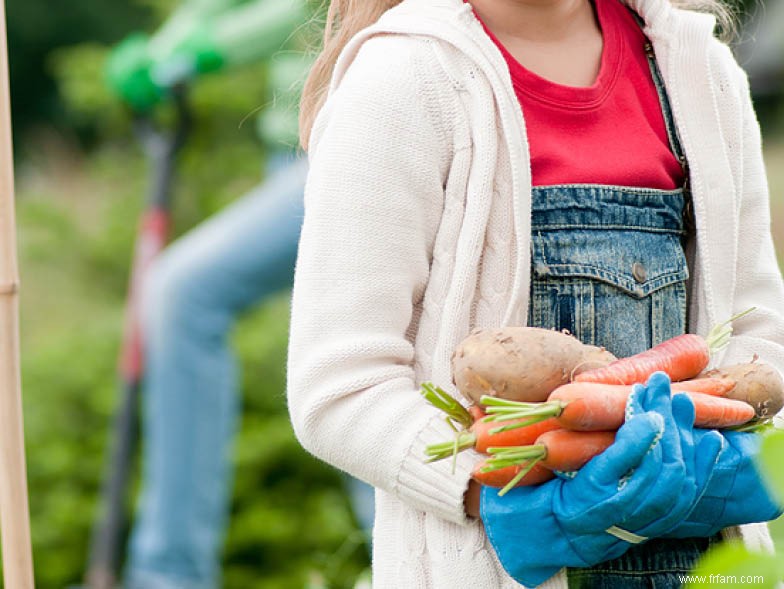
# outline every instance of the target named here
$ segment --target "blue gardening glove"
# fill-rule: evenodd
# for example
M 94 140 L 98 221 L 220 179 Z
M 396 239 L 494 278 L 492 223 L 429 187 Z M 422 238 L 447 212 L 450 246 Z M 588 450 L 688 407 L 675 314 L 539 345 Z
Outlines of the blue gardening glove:
M 699 440 L 717 434 L 722 437 L 724 445 L 713 470 L 713 475 L 693 510 L 685 520 L 666 536 L 676 538 L 712 536 L 725 527 L 749 523 L 769 521 L 782 514 L 782 507 L 768 490 L 755 465 L 756 457 L 759 451 L 760 441 L 758 433 L 726 431 L 719 433 L 714 430 L 695 429 L 695 439 Z
M 693 403 L 687 395 L 681 394 L 671 395 L 670 381 L 666 373 L 658 372 L 651 376 L 646 386 L 635 386 L 627 402 L 626 421 L 647 411 L 654 412 L 662 417 L 664 422 L 664 432 L 660 441 L 661 465 L 656 487 L 647 499 L 641 501 L 638 508 L 626 516 L 623 526 L 615 525 L 607 529 L 610 533 L 628 542 L 641 543 L 649 538 L 662 536 L 678 525 L 691 512 L 711 477 L 717 457 L 722 447 L 722 438 L 717 434 L 703 437 L 695 448 L 693 433 L 695 414 Z M 579 502 L 570 500 L 561 508 L 564 513 L 574 510 Z M 575 529 L 579 531 L 583 515 L 578 508 L 574 515 Z
M 627 404 L 627 421 L 619 430 L 614 444 L 587 464 L 570 480 L 555 479 L 537 487 L 517 487 L 501 498 L 495 489 L 482 489 L 481 513 L 489 539 L 506 571 L 519 582 L 531 586 L 538 585 L 565 566 L 585 567 L 620 556 L 633 544 L 668 531 L 691 511 L 698 488 L 691 435 L 694 413 L 690 400 L 684 397 L 672 404 L 668 379 L 665 374 L 651 377 L 647 387 L 636 387 Z M 720 447 L 720 439 L 709 438 L 703 449 L 711 466 Z M 700 477 L 708 476 L 710 469 L 701 465 Z M 681 434 L 688 443 L 681 445 Z
M 686 394 L 671 395 L 670 381 L 666 373 L 658 372 L 651 376 L 645 388 L 635 387 L 627 404 L 626 418 L 645 409 L 656 411 L 665 418 L 665 434 L 661 440 L 663 461 L 662 474 L 658 484 L 671 486 L 669 490 L 674 502 L 666 512 L 668 505 L 663 501 L 657 504 L 658 510 L 646 507 L 629 518 L 626 525 L 636 533 L 631 537 L 639 542 L 649 538 L 662 536 L 676 527 L 691 513 L 712 478 L 716 462 L 723 445 L 723 440 L 718 432 L 713 432 L 696 440 L 693 427 L 695 416 L 694 404 Z M 680 488 L 676 487 L 682 473 L 683 477 Z M 623 536 L 623 530 L 613 530 Z
M 585 567 L 620 555 L 630 545 L 605 531 L 610 526 L 620 522 L 640 505 L 640 498 L 647 490 L 656 488 L 661 468 L 660 438 L 664 432 L 664 422 L 660 415 L 650 412 L 633 417 L 619 430 L 614 444 L 583 467 L 573 479 L 554 479 L 538 486 L 516 487 L 500 498 L 496 488 L 482 487 L 480 513 L 488 538 L 506 572 L 518 582 L 530 587 L 537 586 L 566 566 Z M 560 511 L 567 497 L 572 503 L 567 514 Z M 574 530 L 575 516 L 583 529 L 579 531 Z M 625 476 L 634 468 L 634 473 L 629 477 Z M 581 510 L 585 517 L 578 518 Z

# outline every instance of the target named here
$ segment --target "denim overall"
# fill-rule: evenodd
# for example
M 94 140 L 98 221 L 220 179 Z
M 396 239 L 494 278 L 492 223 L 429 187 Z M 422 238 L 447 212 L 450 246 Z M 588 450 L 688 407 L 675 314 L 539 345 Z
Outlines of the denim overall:
M 690 231 L 689 195 L 686 187 L 670 190 L 598 185 L 559 185 L 532 188 L 532 277 L 528 325 L 568 331 L 585 343 L 603 346 L 618 357 L 638 353 L 666 339 L 685 333 L 687 325 L 687 289 L 688 269 L 682 242 Z M 623 557 L 584 569 L 568 569 L 569 588 L 618 589 L 680 587 L 679 574 L 688 573 L 702 553 L 719 537 L 676 540 L 655 539 L 633 547 Z M 659 96 L 672 151 L 684 167 L 684 177 L 688 179 L 688 172 L 652 48 L 648 44 L 647 49 L 652 74 Z

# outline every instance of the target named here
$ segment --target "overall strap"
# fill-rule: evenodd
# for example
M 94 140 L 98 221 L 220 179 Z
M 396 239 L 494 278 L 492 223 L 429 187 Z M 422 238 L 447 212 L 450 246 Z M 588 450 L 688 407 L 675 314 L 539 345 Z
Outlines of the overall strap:
M 693 234 L 695 224 L 692 200 L 689 187 L 689 165 L 683 149 L 681 140 L 675 123 L 670 101 L 668 97 L 661 72 L 654 51 L 653 45 L 646 36 L 644 48 L 653 80 L 659 99 L 665 124 L 666 131 L 671 150 L 680 163 L 684 179 L 683 188 L 685 201 L 684 210 L 684 223 L 688 234 Z M 629 10 L 644 33 L 645 22 L 633 9 Z

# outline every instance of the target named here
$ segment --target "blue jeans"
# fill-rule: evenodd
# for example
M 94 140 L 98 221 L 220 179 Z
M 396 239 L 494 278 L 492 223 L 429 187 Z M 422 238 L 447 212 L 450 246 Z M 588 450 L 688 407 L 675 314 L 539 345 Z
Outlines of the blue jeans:
M 682 587 L 683 577 L 691 573 L 700 555 L 720 542 L 718 536 L 708 538 L 692 538 L 680 541 L 676 546 L 666 540 L 651 540 L 645 544 L 633 547 L 619 559 L 607 562 L 588 569 L 569 569 L 568 584 L 570 589 L 662 589 Z
M 145 295 L 144 315 L 146 374 L 143 417 L 144 439 L 143 487 L 138 515 L 131 534 L 125 586 L 135 589 L 214 589 L 220 585 L 220 555 L 230 499 L 230 448 L 236 427 L 239 404 L 237 366 L 227 338 L 239 313 L 271 294 L 291 286 L 303 211 L 302 198 L 307 169 L 306 160 L 289 156 L 274 158 L 266 182 L 169 247 L 154 264 Z

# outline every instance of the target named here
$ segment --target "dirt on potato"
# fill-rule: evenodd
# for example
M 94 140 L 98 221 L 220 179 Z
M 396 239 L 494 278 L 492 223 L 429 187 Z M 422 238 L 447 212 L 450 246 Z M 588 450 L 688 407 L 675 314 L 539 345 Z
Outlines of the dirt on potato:
M 568 333 L 532 327 L 508 327 L 499 329 L 485 329 L 475 331 L 460 343 L 452 357 L 453 381 L 462 394 L 478 403 L 481 396 L 488 395 L 516 401 L 535 402 L 544 401 L 555 388 L 570 381 L 577 373 L 606 365 L 617 358 L 602 348 L 584 344 Z
M 770 365 L 756 361 L 732 365 L 711 370 L 701 375 L 714 377 L 718 376 L 734 380 L 736 384 L 734 388 L 725 395 L 729 398 L 745 401 L 753 407 L 757 418 L 764 419 L 774 416 L 784 407 L 784 380 L 778 371 Z

